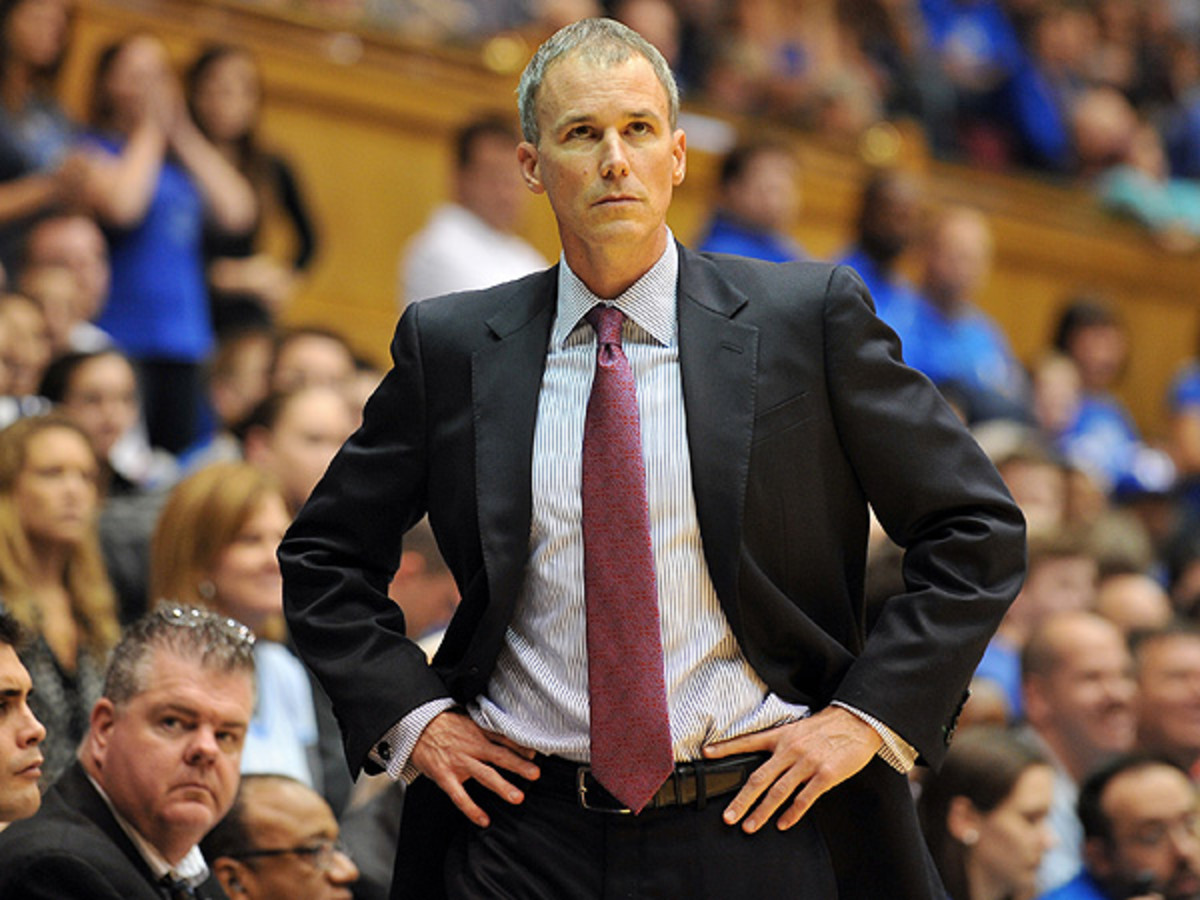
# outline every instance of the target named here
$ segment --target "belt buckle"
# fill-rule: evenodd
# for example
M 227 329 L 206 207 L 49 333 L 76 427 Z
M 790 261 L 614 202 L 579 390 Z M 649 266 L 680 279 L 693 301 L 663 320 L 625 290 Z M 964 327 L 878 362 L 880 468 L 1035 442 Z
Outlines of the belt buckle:
M 632 810 L 627 807 L 611 807 L 590 805 L 587 798 L 588 789 L 587 778 L 591 771 L 590 766 L 581 765 L 577 768 L 576 781 L 577 798 L 581 807 L 587 810 L 611 814 L 626 815 L 632 814 Z

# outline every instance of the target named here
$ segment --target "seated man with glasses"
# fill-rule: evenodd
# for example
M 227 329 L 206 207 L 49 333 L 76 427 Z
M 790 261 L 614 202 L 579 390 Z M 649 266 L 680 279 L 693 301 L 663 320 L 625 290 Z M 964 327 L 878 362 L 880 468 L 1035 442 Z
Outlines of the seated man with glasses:
M 201 847 L 219 882 L 231 897 L 258 900 L 350 900 L 350 886 L 359 879 L 359 871 L 338 840 L 340 831 L 332 809 L 320 794 L 295 779 L 283 775 L 253 774 L 244 776 L 234 804 L 225 818 L 202 840 Z
M 131 625 L 111 655 L 102 698 L 95 703 L 77 761 L 50 789 L 38 813 L 0 833 L 0 897 L 36 900 L 216 900 L 224 897 L 198 846 L 199 841 L 229 810 L 237 791 L 241 752 L 255 700 L 253 634 L 236 621 L 189 606 L 162 606 Z
M 1044 895 L 1041 900 L 1200 900 L 1200 794 L 1183 769 L 1161 757 L 1140 753 L 1121 756 L 1090 775 L 1081 787 L 1077 809 L 1084 829 L 1084 868 L 1075 879 Z

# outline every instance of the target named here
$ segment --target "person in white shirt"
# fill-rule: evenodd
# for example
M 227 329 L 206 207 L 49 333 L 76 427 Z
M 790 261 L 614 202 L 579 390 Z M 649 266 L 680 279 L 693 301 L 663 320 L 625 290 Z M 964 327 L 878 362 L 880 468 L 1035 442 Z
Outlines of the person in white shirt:
M 398 300 L 400 307 L 437 295 L 485 287 L 512 280 L 546 267 L 545 257 L 515 233 L 528 199 L 515 158 L 516 136 L 509 124 L 497 119 L 481 119 L 469 123 L 456 135 L 453 186 L 454 200 L 437 208 L 424 228 L 411 239 L 400 260 Z

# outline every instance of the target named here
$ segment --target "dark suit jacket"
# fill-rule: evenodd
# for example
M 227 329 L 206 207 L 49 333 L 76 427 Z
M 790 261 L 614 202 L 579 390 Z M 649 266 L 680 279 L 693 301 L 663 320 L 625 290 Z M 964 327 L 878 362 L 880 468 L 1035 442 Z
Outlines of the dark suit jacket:
M 1024 524 L 995 471 L 926 378 L 902 364 L 896 336 L 877 318 L 863 282 L 850 269 L 807 263 L 777 265 L 730 257 L 698 255 L 681 248 L 678 300 L 680 360 L 695 498 L 706 561 L 724 612 L 751 665 L 780 697 L 820 708 L 837 698 L 894 727 L 933 766 L 941 761 L 973 667 L 1024 576 Z M 281 546 L 287 612 L 297 646 L 333 699 L 352 767 L 362 767 L 374 742 L 403 715 L 437 696 L 469 701 L 485 689 L 524 577 L 531 518 L 531 451 L 540 385 L 555 308 L 557 269 L 494 288 L 416 304 L 403 315 L 392 345 L 394 366 L 366 407 L 363 426 L 340 451 Z M 844 895 L 936 897 L 903 779 L 877 761 L 816 806 L 843 882 Z M 426 512 L 463 597 L 432 667 L 404 636 L 403 617 L 385 595 L 404 533 Z M 889 535 L 905 549 L 905 591 L 884 602 L 868 634 L 863 596 L 869 501 Z M 409 793 L 406 827 L 421 808 L 421 831 L 431 833 L 438 790 L 420 779 Z
M 0 897 L 27 900 L 163 900 L 168 895 L 158 886 L 154 875 L 88 779 L 82 766 L 76 761 L 47 792 L 37 814 L 0 832 Z M 200 900 L 229 900 L 212 876 L 197 890 Z

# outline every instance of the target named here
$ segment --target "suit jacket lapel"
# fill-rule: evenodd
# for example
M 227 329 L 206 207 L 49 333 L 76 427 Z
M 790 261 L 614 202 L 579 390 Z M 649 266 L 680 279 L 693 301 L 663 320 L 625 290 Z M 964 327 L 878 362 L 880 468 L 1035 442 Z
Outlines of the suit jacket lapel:
M 532 449 L 540 388 L 554 314 L 558 272 L 557 265 L 539 276 L 532 287 L 503 298 L 498 312 L 485 322 L 493 340 L 473 354 L 472 369 L 473 406 L 475 421 L 475 470 L 480 534 L 491 599 L 480 631 L 498 645 L 518 591 L 527 559 L 531 517 Z
M 707 563 L 719 599 L 736 632 L 741 630 L 736 598 L 744 502 L 753 429 L 758 340 L 758 328 L 734 321 L 737 312 L 746 304 L 748 298 L 722 276 L 713 263 L 681 246 L 678 313 L 681 373 L 693 483 L 698 519 Z
M 148 864 L 129 837 L 118 823 L 109 807 L 88 778 L 80 762 L 74 762 L 63 774 L 52 789 L 67 807 L 85 816 L 114 844 L 146 881 L 148 891 L 153 891 L 155 896 L 160 896 L 155 878 Z

